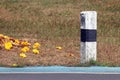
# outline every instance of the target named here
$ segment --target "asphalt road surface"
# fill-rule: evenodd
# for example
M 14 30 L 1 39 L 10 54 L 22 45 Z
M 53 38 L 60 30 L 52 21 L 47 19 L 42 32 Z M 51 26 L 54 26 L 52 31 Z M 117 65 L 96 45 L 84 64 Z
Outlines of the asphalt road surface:
M 100 73 L 96 74 L 98 73 L 93 74 L 95 73 L 90 74 L 92 73 L 0 73 L 0 80 L 120 80 L 120 74 L 106 74 L 102 73 L 104 74 L 98 74 Z

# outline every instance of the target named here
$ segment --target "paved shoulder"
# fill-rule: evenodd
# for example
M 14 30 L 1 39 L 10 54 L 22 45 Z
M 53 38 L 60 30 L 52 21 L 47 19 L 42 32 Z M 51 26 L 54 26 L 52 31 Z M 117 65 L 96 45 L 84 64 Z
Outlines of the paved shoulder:
M 92 72 L 90 73 L 96 72 L 100 73 L 100 72 L 115 73 L 120 73 L 120 67 L 100 67 L 96 66 L 88 67 L 72 67 L 58 66 L 46 66 L 48 67 L 41 66 L 37 66 L 35 67 L 30 67 L 16 68 L 12 68 L 0 67 L 0 72 L 12 72 L 10 73 L 19 72 Z

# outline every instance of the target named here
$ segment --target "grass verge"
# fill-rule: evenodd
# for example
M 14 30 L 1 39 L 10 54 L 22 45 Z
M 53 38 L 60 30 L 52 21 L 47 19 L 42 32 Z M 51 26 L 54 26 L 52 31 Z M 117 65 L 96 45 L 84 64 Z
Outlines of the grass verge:
M 73 66 L 80 63 L 80 37 L 79 39 L 80 34 L 80 12 L 83 11 L 90 10 L 88 11 L 93 10 L 97 11 L 98 15 L 98 28 L 97 32 L 98 32 L 97 36 L 98 48 L 98 52 L 97 57 L 99 62 L 105 62 L 110 63 L 115 65 L 119 65 L 120 63 L 120 57 L 119 59 L 120 53 L 120 26 L 119 20 L 120 22 L 120 11 L 119 0 L 100 0 L 102 1 L 94 0 L 44 0 L 1 0 L 0 3 L 0 33 L 20 39 L 25 39 L 31 41 L 37 41 L 41 43 L 42 43 L 41 55 L 37 56 L 36 57 L 31 54 L 29 54 L 29 58 L 28 58 L 24 60 L 24 64 L 33 65 L 69 65 Z M 18 53 L 13 51 L 14 52 L 7 52 L 3 50 L 0 50 L 0 58 L 1 56 L 0 63 L 11 66 L 9 65 L 16 63 L 20 63 L 21 59 L 18 58 L 20 57 L 16 57 Z M 64 50 L 60 51 L 58 51 L 54 48 L 59 45 L 62 46 Z M 74 58 L 69 56 L 71 53 L 74 54 Z M 17 59 L 14 60 L 15 56 Z

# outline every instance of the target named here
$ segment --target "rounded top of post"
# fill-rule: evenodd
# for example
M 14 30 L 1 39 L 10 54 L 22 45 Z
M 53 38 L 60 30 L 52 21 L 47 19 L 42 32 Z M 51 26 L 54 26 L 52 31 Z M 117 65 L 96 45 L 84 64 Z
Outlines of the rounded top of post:
M 80 13 L 81 19 L 81 29 L 95 29 L 96 31 L 97 27 L 97 12 L 95 11 L 83 11 Z
M 97 12 L 95 11 L 83 11 L 80 13 L 96 13 L 97 15 Z

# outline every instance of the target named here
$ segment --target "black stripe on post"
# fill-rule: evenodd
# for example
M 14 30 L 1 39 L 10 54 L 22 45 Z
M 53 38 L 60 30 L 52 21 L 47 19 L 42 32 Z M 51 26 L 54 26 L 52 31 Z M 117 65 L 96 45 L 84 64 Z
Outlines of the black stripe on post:
M 97 31 L 96 30 L 86 29 L 81 29 L 81 41 L 84 42 L 95 42 L 96 40 Z

